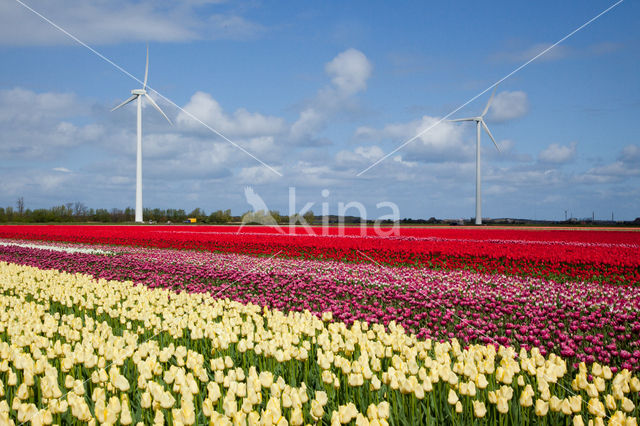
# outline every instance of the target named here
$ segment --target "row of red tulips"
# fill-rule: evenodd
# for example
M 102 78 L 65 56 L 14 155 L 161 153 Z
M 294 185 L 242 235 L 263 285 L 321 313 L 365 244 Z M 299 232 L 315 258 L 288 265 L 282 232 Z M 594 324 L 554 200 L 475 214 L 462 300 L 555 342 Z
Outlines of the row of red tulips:
M 372 228 L 367 229 L 368 236 L 358 237 L 361 228 L 295 228 L 291 234 L 289 228 L 277 229 L 266 227 L 182 226 L 1 226 L 0 237 L 39 240 L 198 250 L 263 255 L 278 253 L 291 258 L 327 259 L 351 262 L 370 262 L 391 265 L 420 266 L 448 270 L 465 269 L 481 272 L 532 276 L 563 280 L 579 280 L 628 284 L 640 282 L 640 232 L 584 231 L 548 231 L 513 229 L 467 229 L 399 228 L 399 236 L 375 236 Z

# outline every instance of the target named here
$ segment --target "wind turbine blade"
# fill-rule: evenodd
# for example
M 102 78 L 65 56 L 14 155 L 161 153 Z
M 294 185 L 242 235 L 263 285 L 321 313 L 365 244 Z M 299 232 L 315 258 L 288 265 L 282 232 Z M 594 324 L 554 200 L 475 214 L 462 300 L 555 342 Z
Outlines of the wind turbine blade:
M 120 104 L 112 109 L 111 111 L 114 111 L 118 109 L 132 101 L 136 99 L 138 95 L 133 95 L 125 101 Z
M 498 151 L 501 152 L 501 151 L 496 142 L 484 120 L 482 120 L 481 123 L 488 135 L 489 135 L 495 146 Z
M 146 65 L 145 68 L 145 74 L 143 86 L 143 89 L 146 89 L 147 82 L 148 76 L 149 58 L 149 47 L 147 43 Z
M 450 122 L 454 122 L 471 121 L 475 121 L 475 118 L 463 118 L 459 119 L 447 120 L 446 121 Z
M 496 92 L 498 84 L 495 87 L 494 85 L 494 89 L 490 98 L 481 116 L 482 117 L 484 117 L 488 111 L 488 110 Z
M 173 124 L 166 114 L 165 114 L 157 104 L 149 95 L 145 93 L 145 95 L 144 95 L 148 101 L 152 104 L 152 106 L 160 112 L 171 125 Z

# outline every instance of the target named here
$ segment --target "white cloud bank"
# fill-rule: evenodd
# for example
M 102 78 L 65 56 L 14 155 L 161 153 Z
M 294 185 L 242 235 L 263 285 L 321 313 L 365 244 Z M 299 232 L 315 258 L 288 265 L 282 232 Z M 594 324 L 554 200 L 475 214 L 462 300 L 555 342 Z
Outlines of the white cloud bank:
M 466 159 L 473 155 L 473 145 L 466 142 L 463 138 L 464 126 L 445 121 L 440 122 L 440 117 L 424 116 L 420 119 L 409 122 L 388 124 L 381 129 L 376 129 L 368 127 L 361 127 L 356 130 L 355 136 L 362 140 L 374 141 L 389 140 L 395 145 L 400 145 L 417 135 L 423 133 L 419 137 L 404 146 L 399 153 L 408 160 L 427 162 L 441 162 L 445 161 Z
M 263 115 L 259 113 L 252 113 L 243 108 L 238 109 L 231 115 L 224 112 L 222 107 L 210 94 L 198 91 L 191 98 L 189 102 L 185 105 L 183 109 L 228 137 L 240 136 L 238 137 L 272 135 L 281 133 L 284 129 L 285 124 L 283 118 Z M 190 130 L 195 130 L 209 132 L 203 125 L 181 110 L 176 120 L 178 125 Z
M 136 41 L 181 42 L 205 39 L 244 39 L 256 37 L 265 31 L 264 27 L 248 20 L 232 11 L 224 13 L 212 12 L 206 1 L 200 2 L 180 1 L 172 2 L 159 2 L 148 0 L 133 2 L 122 0 L 99 0 L 95 1 L 73 0 L 64 0 L 53 2 L 42 0 L 32 0 L 26 3 L 34 10 L 88 44 L 114 44 L 122 42 L 132 43 Z M 15 1 L 0 2 L 0 45 L 13 46 L 74 44 L 75 41 Z
M 568 145 L 551 144 L 545 149 L 539 153 L 538 158 L 539 161 L 545 163 L 559 164 L 563 164 L 572 161 L 576 157 L 577 149 L 577 142 L 573 142 Z
M 103 125 L 92 123 L 81 125 L 72 124 L 71 120 L 85 116 L 90 104 L 79 100 L 73 93 L 60 93 L 52 92 L 38 93 L 20 88 L 15 88 L 8 90 L 0 90 L 0 124 L 2 128 L 2 143 L 0 143 L 0 157 L 19 159 L 44 160 L 61 155 L 61 150 L 69 149 L 85 142 L 95 142 L 103 136 L 104 130 Z

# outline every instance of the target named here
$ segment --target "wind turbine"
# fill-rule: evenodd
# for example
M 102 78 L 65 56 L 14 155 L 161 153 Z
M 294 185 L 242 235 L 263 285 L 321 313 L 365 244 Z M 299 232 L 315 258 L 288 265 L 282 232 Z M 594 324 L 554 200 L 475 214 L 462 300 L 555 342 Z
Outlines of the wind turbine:
M 145 97 L 151 104 L 154 108 L 158 110 L 167 121 L 172 125 L 171 121 L 152 98 L 148 94 L 146 90 L 147 85 L 149 62 L 149 50 L 147 44 L 147 50 L 145 71 L 145 75 L 142 89 L 135 89 L 131 91 L 132 96 L 111 110 L 114 111 L 137 99 L 137 156 L 136 179 L 136 197 L 135 222 L 143 222 L 142 191 L 142 98 Z
M 498 85 L 496 85 L 488 102 L 484 110 L 480 116 L 450 120 L 451 122 L 474 121 L 476 122 L 476 204 L 475 225 L 482 225 L 481 206 L 481 173 L 480 150 L 481 128 L 482 126 L 493 142 L 497 150 L 501 152 L 495 140 L 485 122 L 484 117 L 488 111 L 495 94 Z

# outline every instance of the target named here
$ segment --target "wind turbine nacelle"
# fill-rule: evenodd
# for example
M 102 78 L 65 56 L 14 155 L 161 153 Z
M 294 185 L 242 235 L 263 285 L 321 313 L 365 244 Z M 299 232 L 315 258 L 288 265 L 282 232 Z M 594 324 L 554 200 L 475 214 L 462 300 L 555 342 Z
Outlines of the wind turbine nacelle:
M 142 95 L 146 94 L 146 90 L 142 89 L 135 89 L 130 92 L 134 95 Z

